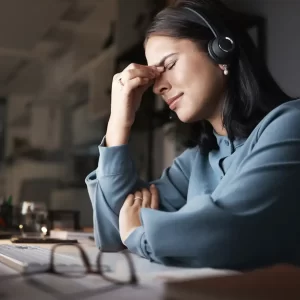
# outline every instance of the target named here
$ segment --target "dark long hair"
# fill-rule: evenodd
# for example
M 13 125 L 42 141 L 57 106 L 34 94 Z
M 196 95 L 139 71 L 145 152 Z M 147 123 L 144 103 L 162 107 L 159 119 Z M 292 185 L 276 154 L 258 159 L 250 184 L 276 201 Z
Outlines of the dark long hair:
M 230 72 L 228 76 L 222 115 L 224 128 L 226 129 L 229 139 L 233 140 L 237 138 L 247 138 L 255 127 L 263 118 L 267 114 L 273 109 L 283 103 L 293 99 L 285 94 L 273 79 L 263 59 L 259 54 L 253 41 L 247 31 L 244 17 L 239 13 L 231 10 L 225 4 L 218 0 L 180 0 L 159 12 L 155 17 L 146 34 L 146 41 L 152 35 L 164 35 L 180 39 L 189 39 L 196 43 L 201 50 L 207 50 L 207 44 L 209 40 L 213 38 L 212 32 L 202 24 L 200 20 L 183 7 L 189 7 L 196 11 L 200 12 L 203 10 L 215 18 L 219 18 L 231 32 L 235 38 L 237 46 L 237 54 L 231 62 L 229 66 Z M 209 153 L 212 149 L 218 149 L 217 141 L 213 133 L 213 127 L 207 120 L 202 120 L 191 125 L 191 136 L 186 146 L 191 147 L 199 145 L 201 152 L 205 154 Z

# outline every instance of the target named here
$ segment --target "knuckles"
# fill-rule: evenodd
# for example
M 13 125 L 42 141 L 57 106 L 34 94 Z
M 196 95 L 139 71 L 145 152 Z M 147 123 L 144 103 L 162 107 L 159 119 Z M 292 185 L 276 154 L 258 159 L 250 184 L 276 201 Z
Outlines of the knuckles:
M 130 70 L 138 68 L 138 64 L 134 63 L 130 63 L 128 66 L 128 70 Z

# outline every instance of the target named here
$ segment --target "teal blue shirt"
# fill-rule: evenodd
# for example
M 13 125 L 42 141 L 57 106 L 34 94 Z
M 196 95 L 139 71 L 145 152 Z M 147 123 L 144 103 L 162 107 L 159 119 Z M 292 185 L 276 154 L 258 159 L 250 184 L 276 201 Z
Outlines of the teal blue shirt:
M 142 225 L 131 233 L 125 242 L 129 250 L 149 260 L 169 265 L 177 265 L 191 267 L 203 267 L 241 269 L 253 268 L 276 263 L 284 262 L 298 264 L 300 260 L 300 100 L 294 100 L 281 105 L 269 113 L 256 127 L 247 139 L 231 142 L 227 137 L 216 135 L 219 148 L 206 155 L 201 154 L 198 147 L 188 149 L 175 159 L 172 165 L 163 172 L 161 178 L 149 183 L 141 181 L 135 168 L 128 145 L 105 147 L 105 138 L 99 148 L 100 155 L 97 169 L 87 176 L 86 182 L 93 209 L 94 228 L 96 244 L 104 251 L 116 251 L 123 248 L 118 229 L 118 216 L 123 203 L 128 194 L 142 187 L 148 187 L 152 182 L 158 187 L 160 198 L 160 210 L 142 208 L 140 214 Z

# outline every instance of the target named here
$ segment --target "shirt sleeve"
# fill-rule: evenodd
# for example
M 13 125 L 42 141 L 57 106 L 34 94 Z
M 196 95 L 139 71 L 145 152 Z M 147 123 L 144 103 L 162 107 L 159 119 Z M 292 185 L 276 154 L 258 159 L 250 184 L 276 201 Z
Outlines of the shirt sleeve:
M 133 248 L 136 253 L 140 252 L 143 256 L 158 262 L 197 267 L 209 267 L 233 269 L 246 269 L 271 263 L 290 262 L 296 257 L 299 251 L 300 223 L 299 215 L 300 211 L 299 197 L 300 193 L 300 112 L 298 108 L 289 109 L 289 105 L 285 105 L 281 110 L 275 112 L 265 119 L 259 127 L 254 130 L 244 145 L 239 157 L 232 165 L 219 185 L 211 195 L 201 195 L 191 198 L 180 210 L 173 212 L 158 211 L 145 208 L 141 208 L 141 217 L 143 228 L 133 232 L 125 242 L 129 248 Z M 141 250 L 135 249 L 136 245 L 140 245 Z
M 103 250 L 112 251 L 122 249 L 123 245 L 120 238 L 118 224 L 118 215 L 126 197 L 131 193 L 143 187 L 149 188 L 150 184 L 154 183 L 158 189 L 159 195 L 160 210 L 167 211 L 176 211 L 182 207 L 186 202 L 187 192 L 192 162 L 197 152 L 197 149 L 189 149 L 175 159 L 171 167 L 165 169 L 161 177 L 153 182 L 145 182 L 140 179 L 138 175 L 132 158 L 130 154 L 128 145 L 124 145 L 113 147 L 105 147 L 105 137 L 99 147 L 99 159 L 98 168 L 86 177 L 86 182 L 93 209 L 93 218 L 96 244 Z

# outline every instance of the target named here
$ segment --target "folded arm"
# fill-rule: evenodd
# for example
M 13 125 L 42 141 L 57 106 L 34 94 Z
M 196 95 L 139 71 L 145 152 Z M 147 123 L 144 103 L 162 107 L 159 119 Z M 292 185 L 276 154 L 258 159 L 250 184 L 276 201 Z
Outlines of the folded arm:
M 196 148 L 187 150 L 175 160 L 171 167 L 166 169 L 163 173 L 160 179 L 154 181 L 149 183 L 142 181 L 137 174 L 135 166 L 130 154 L 128 145 L 124 145 L 113 147 L 105 147 L 105 139 L 99 147 L 100 154 L 98 168 L 86 178 L 86 182 L 93 209 L 93 214 L 95 235 L 95 239 L 98 246 L 107 251 L 115 251 L 123 248 L 123 243 L 121 242 L 118 225 L 118 218 L 120 210 L 127 196 L 135 191 L 144 187 L 149 188 L 150 184 L 154 183 L 159 193 L 160 210 L 167 211 L 176 211 L 182 207 L 186 202 L 187 191 L 191 167 L 193 159 L 197 152 Z
M 234 164 L 214 192 L 210 195 L 200 195 L 188 200 L 185 206 L 175 212 L 166 212 L 153 210 L 145 208 L 141 208 L 141 219 L 143 226 L 134 231 L 125 242 L 129 249 L 151 260 L 168 264 L 182 264 L 186 266 L 226 268 L 234 268 L 238 269 L 249 268 L 286 259 L 295 255 L 289 251 L 299 243 L 300 225 L 299 217 L 300 209 L 299 197 L 300 193 L 300 114 L 299 110 L 293 109 L 279 117 L 274 114 L 263 123 L 261 127 L 253 132 L 245 144 L 238 160 Z

